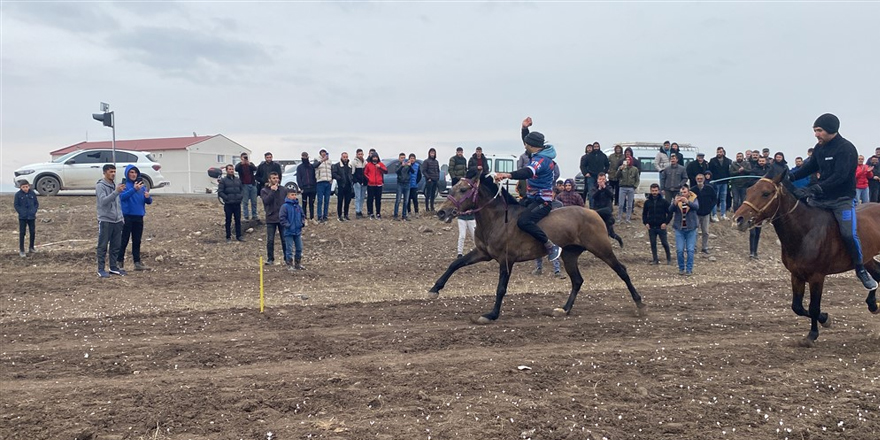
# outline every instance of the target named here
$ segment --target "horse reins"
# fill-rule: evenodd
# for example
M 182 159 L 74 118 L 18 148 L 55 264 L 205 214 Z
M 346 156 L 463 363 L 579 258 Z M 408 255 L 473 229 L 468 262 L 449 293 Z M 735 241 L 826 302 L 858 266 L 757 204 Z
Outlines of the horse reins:
M 748 201 L 743 201 L 742 204 L 746 205 L 755 211 L 759 214 L 763 214 L 764 212 L 771 203 L 778 198 L 783 189 L 780 185 L 765 177 L 763 177 L 758 181 L 766 181 L 774 185 L 775 190 L 776 190 L 772 198 L 760 209 L 759 209 L 752 203 Z M 774 213 L 767 221 L 772 223 L 776 219 L 782 204 L 777 202 L 777 207 Z M 792 213 L 797 207 L 800 201 L 801 200 L 797 200 L 795 205 L 786 213 L 779 217 L 780 220 Z
M 465 178 L 461 179 L 470 185 L 470 188 L 459 201 L 451 194 L 446 198 L 454 205 L 457 210 L 460 210 L 463 203 L 470 198 L 473 204 L 476 206 L 480 188 L 479 177 L 473 180 Z M 494 196 L 481 206 L 476 208 L 461 212 L 459 212 L 459 215 L 463 214 L 466 215 L 475 213 L 481 210 L 501 195 L 502 188 L 498 184 L 498 190 Z M 508 206 L 505 198 L 505 208 Z

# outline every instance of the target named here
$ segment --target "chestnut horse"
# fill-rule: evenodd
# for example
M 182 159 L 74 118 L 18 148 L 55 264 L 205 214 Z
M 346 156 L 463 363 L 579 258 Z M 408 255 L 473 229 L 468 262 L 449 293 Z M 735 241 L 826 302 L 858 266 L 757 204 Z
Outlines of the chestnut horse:
M 494 307 L 491 312 L 474 319 L 474 323 L 487 324 L 496 320 L 501 312 L 501 304 L 505 294 L 514 263 L 529 261 L 545 257 L 547 253 L 543 245 L 519 228 L 516 222 L 523 209 L 513 197 L 494 183 L 491 177 L 473 179 L 463 178 L 452 188 L 446 202 L 441 206 L 437 214 L 441 220 L 449 222 L 459 213 L 473 213 L 476 221 L 475 240 L 475 249 L 452 262 L 444 273 L 429 291 L 431 298 L 436 298 L 452 274 L 460 268 L 480 262 L 494 260 L 499 263 L 500 271 Z M 568 300 L 562 308 L 556 308 L 550 313 L 554 316 L 564 316 L 569 314 L 583 281 L 578 266 L 578 258 L 586 249 L 611 267 L 625 283 L 637 307 L 637 312 L 641 315 L 645 306 L 632 283 L 624 265 L 620 263 L 613 252 L 604 222 L 596 212 L 582 207 L 571 206 L 555 209 L 538 224 L 552 241 L 562 248 L 561 257 L 572 284 Z
M 804 341 L 804 346 L 812 346 L 818 337 L 817 323 L 829 328 L 830 322 L 828 315 L 820 310 L 823 287 L 826 275 L 846 272 L 855 268 L 842 240 L 835 218 L 830 211 L 813 207 L 801 202 L 792 194 L 793 186 L 787 177 L 787 171 L 774 176 L 767 175 L 755 183 L 748 191 L 745 200 L 733 217 L 734 224 L 741 232 L 768 221 L 772 223 L 781 243 L 783 264 L 790 273 L 793 296 L 791 308 L 797 315 L 811 318 L 811 329 Z M 871 203 L 861 205 L 856 211 L 856 220 L 858 235 L 861 241 L 865 267 L 875 280 L 880 280 L 880 264 L 873 258 L 880 253 L 880 204 Z M 866 301 L 869 311 L 875 314 L 879 312 L 875 289 L 869 292 Z M 809 283 L 810 289 L 809 312 L 803 308 L 805 283 Z

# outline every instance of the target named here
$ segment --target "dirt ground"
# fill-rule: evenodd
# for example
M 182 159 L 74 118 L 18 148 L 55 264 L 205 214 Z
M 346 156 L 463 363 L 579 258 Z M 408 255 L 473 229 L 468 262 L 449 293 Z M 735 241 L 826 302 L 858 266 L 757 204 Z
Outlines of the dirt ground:
M 867 312 L 864 291 L 850 273 L 827 281 L 823 305 L 833 321 L 812 349 L 799 346 L 810 322 L 791 313 L 788 275 L 779 262 L 779 248 L 773 229 L 765 228 L 758 262 L 748 261 L 748 236 L 721 224 L 712 224 L 712 258 L 697 258 L 694 278 L 679 277 L 674 266 L 649 266 L 650 252 L 644 230 L 635 224 L 618 227 L 627 247 L 615 248 L 649 307 L 647 317 L 638 317 L 627 291 L 610 269 L 588 253 L 579 262 L 587 281 L 570 317 L 551 318 L 545 312 L 564 303 L 570 283 L 565 280 L 531 274 L 531 262 L 516 265 L 500 320 L 488 326 L 474 326 L 469 319 L 491 309 L 498 272 L 495 263 L 482 263 L 455 274 L 438 300 L 427 300 L 426 291 L 456 254 L 457 228 L 426 216 L 407 222 L 365 220 L 309 226 L 305 232 L 305 271 L 290 273 L 279 265 L 265 268 L 265 312 L 259 312 L 259 256 L 265 256 L 264 227 L 257 226 L 244 243 L 225 244 L 221 208 L 213 197 L 156 196 L 147 214 L 143 258 L 153 270 L 102 280 L 96 277 L 94 263 L 96 224 L 93 196 L 40 197 L 38 253 L 22 259 L 17 256 L 17 223 L 9 195 L 0 197 L 0 268 L 3 284 L 0 295 L 0 439 L 603 439 L 880 439 L 880 317 Z M 385 200 L 386 218 L 394 206 Z

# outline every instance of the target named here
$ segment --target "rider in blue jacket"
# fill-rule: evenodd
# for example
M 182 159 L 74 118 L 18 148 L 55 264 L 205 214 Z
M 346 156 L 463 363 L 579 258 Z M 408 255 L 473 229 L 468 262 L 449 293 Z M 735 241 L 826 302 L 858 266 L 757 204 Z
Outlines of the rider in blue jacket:
M 547 251 L 549 260 L 553 261 L 559 258 L 561 249 L 551 241 L 537 224 L 543 218 L 550 214 L 553 197 L 554 174 L 556 152 L 552 145 L 545 145 L 543 133 L 535 132 L 529 132 L 529 128 L 532 124 L 532 119 L 529 117 L 523 120 L 521 134 L 525 149 L 530 155 L 531 159 L 528 165 L 511 173 L 496 173 L 496 180 L 511 179 L 527 179 L 527 195 L 524 200 L 525 211 L 517 221 L 518 227 L 542 243 Z

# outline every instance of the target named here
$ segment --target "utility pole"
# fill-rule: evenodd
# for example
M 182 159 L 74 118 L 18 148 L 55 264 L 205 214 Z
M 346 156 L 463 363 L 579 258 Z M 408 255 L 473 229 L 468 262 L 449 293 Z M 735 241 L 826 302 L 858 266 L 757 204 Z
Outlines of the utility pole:
M 114 112 L 110 110 L 110 105 L 101 101 L 100 108 L 102 113 L 93 113 L 92 115 L 95 120 L 102 122 L 104 126 L 111 127 L 112 131 L 112 159 L 114 166 L 116 165 L 115 144 L 115 119 Z

